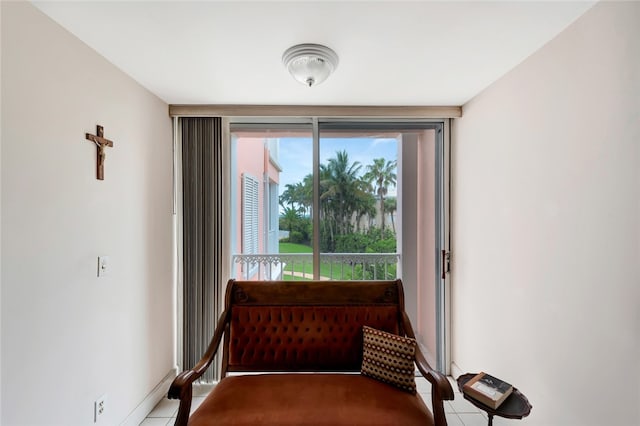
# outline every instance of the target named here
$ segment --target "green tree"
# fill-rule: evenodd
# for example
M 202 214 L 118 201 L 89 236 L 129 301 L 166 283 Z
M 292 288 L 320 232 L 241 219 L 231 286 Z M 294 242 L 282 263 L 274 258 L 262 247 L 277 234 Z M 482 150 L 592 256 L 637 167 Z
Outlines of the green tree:
M 286 207 L 287 205 L 291 208 L 301 213 L 305 213 L 310 205 L 310 199 L 308 198 L 306 193 L 307 189 L 302 181 L 294 184 L 286 184 L 285 189 L 279 197 L 279 202 L 282 207 Z
M 280 217 L 280 221 L 283 227 L 289 231 L 289 235 L 291 235 L 296 225 L 300 218 L 298 211 L 293 208 L 289 207 L 284 207 L 284 212 Z
M 285 189 L 279 197 L 279 203 L 283 208 L 288 205 L 290 209 L 294 209 L 295 201 L 295 186 L 291 184 L 286 184 Z
M 366 215 L 369 219 L 369 228 L 371 225 L 371 218 L 374 218 L 376 214 L 376 206 L 375 208 L 376 201 L 375 197 L 371 193 L 367 193 L 362 197 L 357 200 L 356 213 L 356 226 L 358 232 L 362 231 L 361 222 L 362 218 Z
M 337 151 L 335 157 L 328 159 L 327 164 L 320 165 L 320 196 L 322 208 L 321 214 L 325 228 L 329 233 L 328 241 L 331 249 L 335 248 L 335 235 L 345 235 L 351 232 L 353 227 L 352 220 L 359 206 L 367 195 L 367 184 L 358 176 L 362 166 L 358 161 L 351 163 L 347 151 Z
M 304 177 L 302 182 L 300 184 L 299 192 L 301 203 L 305 210 L 305 214 L 312 215 L 313 197 L 313 174 L 309 174 Z
M 381 225 L 382 230 L 384 231 L 385 225 L 385 198 L 389 187 L 396 184 L 397 176 L 395 172 L 397 167 L 397 160 L 390 161 L 383 158 L 378 158 L 373 160 L 373 164 L 366 166 L 366 172 L 363 178 L 368 182 L 374 184 L 375 189 L 380 201 Z
M 284 207 L 283 213 L 280 215 L 279 222 L 280 229 L 285 229 L 289 231 L 288 241 L 293 243 L 306 244 L 310 243 L 312 232 L 312 225 L 310 219 L 302 217 L 300 214 L 302 210 L 292 209 L 288 207 Z
M 394 196 L 389 198 L 385 199 L 384 206 L 385 211 L 389 213 L 391 219 L 394 235 L 396 232 L 394 217 L 394 214 L 397 210 L 397 200 Z

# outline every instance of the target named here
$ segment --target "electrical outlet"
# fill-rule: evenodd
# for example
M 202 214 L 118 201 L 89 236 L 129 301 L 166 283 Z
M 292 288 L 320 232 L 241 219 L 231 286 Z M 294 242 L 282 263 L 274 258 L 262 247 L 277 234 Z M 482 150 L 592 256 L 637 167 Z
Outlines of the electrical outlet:
M 106 411 L 107 405 L 106 406 L 107 398 L 106 394 L 97 399 L 94 403 L 94 423 L 96 423 L 100 420 L 101 420 L 104 415 Z

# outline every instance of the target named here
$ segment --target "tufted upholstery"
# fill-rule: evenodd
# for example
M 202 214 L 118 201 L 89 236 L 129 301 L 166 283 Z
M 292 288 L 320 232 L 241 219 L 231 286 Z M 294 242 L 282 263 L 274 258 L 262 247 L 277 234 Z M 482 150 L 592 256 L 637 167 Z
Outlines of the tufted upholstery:
M 340 306 L 233 306 L 231 314 L 229 349 L 229 370 L 284 371 L 359 371 L 362 359 L 362 326 L 365 325 L 392 333 L 398 334 L 398 305 L 384 305 L 354 306 L 342 305 Z

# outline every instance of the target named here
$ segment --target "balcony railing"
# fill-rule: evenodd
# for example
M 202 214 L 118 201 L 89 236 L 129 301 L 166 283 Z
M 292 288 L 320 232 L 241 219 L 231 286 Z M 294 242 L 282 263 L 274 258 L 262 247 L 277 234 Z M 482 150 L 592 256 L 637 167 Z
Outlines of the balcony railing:
M 396 253 L 321 253 L 320 258 L 320 279 L 335 280 L 394 279 L 398 277 L 398 266 L 401 254 Z M 236 254 L 232 257 L 234 264 L 240 265 L 239 272 L 242 279 L 293 280 L 308 280 L 313 279 L 313 253 L 297 253 L 295 254 Z

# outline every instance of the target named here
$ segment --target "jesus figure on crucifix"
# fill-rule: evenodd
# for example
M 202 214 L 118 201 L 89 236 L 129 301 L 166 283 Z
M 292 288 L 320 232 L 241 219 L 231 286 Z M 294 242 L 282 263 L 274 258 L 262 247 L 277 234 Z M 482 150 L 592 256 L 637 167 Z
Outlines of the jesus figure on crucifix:
M 104 130 L 102 126 L 98 125 L 97 128 L 97 135 L 86 133 L 86 139 L 91 141 L 95 143 L 97 148 L 97 180 L 104 180 L 104 163 L 106 156 L 105 147 L 113 147 L 113 142 L 105 138 L 104 137 Z

